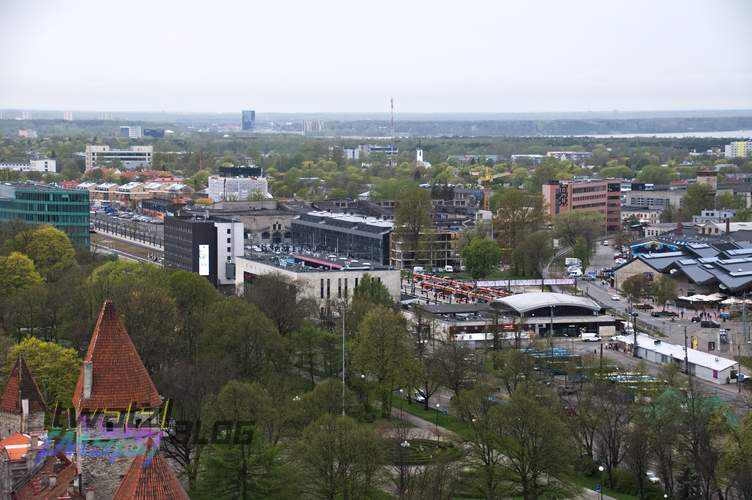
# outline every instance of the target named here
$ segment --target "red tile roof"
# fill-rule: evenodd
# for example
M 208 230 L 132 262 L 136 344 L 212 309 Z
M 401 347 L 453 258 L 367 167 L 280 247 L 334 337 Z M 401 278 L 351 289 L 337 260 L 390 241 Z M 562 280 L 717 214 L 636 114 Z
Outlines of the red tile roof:
M 147 446 L 147 452 L 135 458 L 114 496 L 113 500 L 185 500 L 189 499 L 171 467 L 158 451 L 148 460 L 150 446 Z
M 73 487 L 73 483 L 77 476 L 77 466 L 62 453 L 55 457 L 46 457 L 41 466 L 34 472 L 33 476 L 26 479 L 16 487 L 13 498 L 17 500 L 56 500 L 61 498 L 72 499 L 82 498 Z M 54 484 L 48 478 L 55 477 Z
M 22 460 L 25 456 L 31 446 L 31 441 L 32 437 L 30 435 L 17 432 L 0 441 L 0 449 L 6 450 L 9 460 L 14 461 Z M 37 438 L 38 447 L 42 444 Z
M 157 407 L 161 405 L 161 398 L 142 361 L 132 341 L 126 331 L 111 301 L 107 300 L 102 307 L 84 361 L 92 363 L 92 379 L 91 398 L 83 399 L 84 366 L 81 367 L 77 384 L 73 396 L 73 404 L 79 414 L 83 410 L 92 411 L 99 409 L 126 409 L 131 402 L 141 407 Z
M 46 411 L 46 405 L 43 397 L 24 359 L 19 356 L 12 370 L 4 390 L 0 399 L 0 411 L 21 415 L 22 413 L 22 399 L 29 399 L 29 412 L 42 412 Z

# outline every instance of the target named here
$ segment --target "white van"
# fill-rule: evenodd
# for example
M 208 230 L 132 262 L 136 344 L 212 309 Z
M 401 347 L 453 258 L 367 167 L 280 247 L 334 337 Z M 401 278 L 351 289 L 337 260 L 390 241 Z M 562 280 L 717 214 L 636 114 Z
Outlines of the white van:
M 454 267 L 450 265 L 446 265 L 444 268 L 444 271 L 450 273 L 454 272 L 453 268 Z
M 413 268 L 413 272 L 418 273 L 422 273 L 424 272 L 424 268 L 420 266 L 416 266 Z
M 599 342 L 601 341 L 601 337 L 596 333 L 588 332 L 583 332 L 581 335 L 581 340 L 584 342 Z
M 580 269 L 573 269 L 569 271 L 568 276 L 571 277 L 582 277 L 583 275 L 582 270 Z

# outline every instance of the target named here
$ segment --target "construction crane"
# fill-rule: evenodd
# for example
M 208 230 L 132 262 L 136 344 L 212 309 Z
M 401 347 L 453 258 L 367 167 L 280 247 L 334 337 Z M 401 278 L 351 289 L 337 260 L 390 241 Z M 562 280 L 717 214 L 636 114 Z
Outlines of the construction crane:
M 483 189 L 483 210 L 490 211 L 490 206 L 491 188 L 492 180 L 491 171 L 489 167 L 485 167 L 485 172 L 480 178 L 480 183 Z

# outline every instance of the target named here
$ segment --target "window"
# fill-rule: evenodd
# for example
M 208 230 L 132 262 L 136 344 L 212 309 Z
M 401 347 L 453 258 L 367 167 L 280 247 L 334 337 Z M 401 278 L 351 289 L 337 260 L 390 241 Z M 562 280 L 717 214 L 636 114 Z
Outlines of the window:
M 340 278 L 338 278 L 338 298 L 342 298 L 342 279 Z
M 330 279 L 326 279 L 326 297 L 328 300 L 331 296 L 330 291 Z
M 356 277 L 355 280 L 354 288 L 357 288 L 359 283 L 359 278 Z
M 713 370 L 713 378 L 716 379 L 718 378 L 718 372 L 717 370 Z
M 345 298 L 348 298 L 348 278 L 344 278 L 344 290 Z
M 231 242 L 231 238 L 227 238 L 227 244 L 230 244 Z
M 227 235 L 230 235 L 231 233 L 231 229 L 227 229 Z
M 324 297 L 324 281 L 323 277 L 320 281 L 320 298 L 323 299 Z

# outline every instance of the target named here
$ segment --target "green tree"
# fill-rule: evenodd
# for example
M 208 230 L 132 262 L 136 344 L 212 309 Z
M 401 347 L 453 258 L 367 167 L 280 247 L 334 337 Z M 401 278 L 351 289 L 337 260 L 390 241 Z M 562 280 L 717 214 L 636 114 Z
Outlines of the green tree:
M 582 263 L 583 267 L 588 267 L 591 251 L 585 238 L 580 236 L 576 240 L 574 245 L 572 248 L 572 252 L 573 256 L 580 259 Z
M 272 274 L 256 277 L 252 284 L 245 286 L 244 297 L 247 301 L 256 306 L 272 321 L 281 335 L 286 336 L 291 332 L 300 327 L 305 319 L 313 314 L 315 307 L 311 300 L 303 297 L 299 289 L 299 285 L 279 273 Z
M 406 260 L 414 263 L 420 260 L 421 254 L 427 244 L 430 245 L 430 235 L 432 228 L 432 203 L 429 191 L 419 187 L 410 187 L 402 190 L 396 200 L 394 237 L 399 241 Z
M 610 165 L 602 168 L 599 172 L 600 176 L 604 178 L 614 178 L 631 179 L 634 174 L 632 170 L 628 167 L 624 165 Z
M 34 263 L 30 258 L 23 254 L 18 252 L 12 252 L 7 256 L 0 256 L 0 298 L 6 298 L 11 296 L 20 291 L 42 283 L 42 278 L 35 269 Z
M 654 296 L 657 303 L 662 305 L 663 310 L 665 311 L 666 303 L 676 300 L 677 296 L 676 282 L 669 276 L 662 275 L 653 283 L 652 290 Z
M 290 498 L 297 498 L 295 475 L 285 463 L 278 449 L 269 442 L 264 432 L 255 431 L 273 418 L 264 412 L 274 410 L 277 406 L 258 384 L 249 384 L 233 380 L 225 385 L 217 396 L 206 401 L 204 423 L 211 430 L 216 422 L 225 421 L 236 425 L 234 432 L 229 429 L 217 437 L 228 441 L 211 445 L 205 450 L 194 496 L 198 498 L 215 499 Z M 283 408 L 277 407 L 277 418 Z
M 703 209 L 712 209 L 714 206 L 714 191 L 708 184 L 692 184 L 687 188 L 687 192 L 682 198 L 681 202 L 683 217 L 687 220 L 691 220 L 691 216 L 698 215 Z
M 512 255 L 512 269 L 516 276 L 531 277 L 536 277 L 540 276 L 541 269 L 544 263 L 548 262 L 553 254 L 550 232 L 542 230 L 531 234 L 514 249 Z
M 371 498 L 378 483 L 378 472 L 383 462 L 383 444 L 378 437 L 369 427 L 357 423 L 349 417 L 324 415 L 306 427 L 296 449 L 296 455 L 301 466 L 304 479 L 304 487 L 312 498 L 331 500 L 338 498 Z
M 593 248 L 596 238 L 604 232 L 604 222 L 603 217 L 599 212 L 591 211 L 570 211 L 558 215 L 554 220 L 554 229 L 557 238 L 561 239 L 563 244 L 567 246 L 574 246 L 579 238 L 583 238 L 589 249 Z
M 377 278 L 365 273 L 360 280 L 358 285 L 353 292 L 352 301 L 347 316 L 348 329 L 352 332 L 357 331 L 360 323 L 364 316 L 375 306 L 381 306 L 389 308 L 394 306 L 394 300 L 385 286 Z
M 75 263 L 75 251 L 68 236 L 62 231 L 54 227 L 45 225 L 35 229 L 18 234 L 10 244 L 13 249 L 25 254 L 32 259 L 38 272 L 49 280 L 53 280 L 59 277 L 60 273 Z
M 568 438 L 568 434 L 561 416 L 555 412 L 556 404 L 551 398 L 540 398 L 537 390 L 524 386 L 513 393 L 508 403 L 499 407 L 499 411 L 494 414 L 493 427 L 496 431 L 497 448 L 507 459 L 503 466 L 512 474 L 508 477 L 521 488 L 521 496 L 526 500 L 537 499 L 548 493 L 558 494 L 556 482 L 546 480 L 565 470 L 572 457 L 572 444 Z
M 493 230 L 494 236 L 502 250 L 502 257 L 507 263 L 510 259 L 512 251 L 520 245 L 525 238 L 542 228 L 545 218 L 545 212 L 543 206 L 543 198 L 541 193 L 529 193 L 513 188 L 505 188 L 495 192 L 492 198 L 492 207 L 494 211 Z
M 624 280 L 621 285 L 621 289 L 631 303 L 638 303 L 651 291 L 651 281 L 643 274 L 635 274 Z
M 740 210 L 746 208 L 746 202 L 743 196 L 738 195 L 728 192 L 719 193 L 716 197 L 716 202 L 715 206 L 722 208 L 732 209 L 736 210 Z
M 649 183 L 661 185 L 665 185 L 670 184 L 672 177 L 672 171 L 667 167 L 653 165 L 649 165 L 642 168 L 637 175 L 636 180 L 642 183 Z
M 78 379 L 80 360 L 76 351 L 51 342 L 46 342 L 30 336 L 12 347 L 7 353 L 5 373 L 9 373 L 19 356 L 24 358 L 30 369 L 48 406 L 52 408 L 56 403 L 64 408 L 69 406 Z
M 413 352 L 414 346 L 408 333 L 404 317 L 398 312 L 378 305 L 370 311 L 361 322 L 358 335 L 355 339 L 352 359 L 353 365 L 357 370 L 366 374 L 376 381 L 382 404 L 382 417 L 389 418 L 391 414 L 391 393 L 406 381 L 407 368 L 414 360 Z
M 728 486 L 736 490 L 740 498 L 746 500 L 752 499 L 752 416 L 748 414 L 737 428 L 733 428 L 731 434 L 728 445 L 723 449 L 721 459 L 721 474 Z
M 489 275 L 495 269 L 497 269 L 501 258 L 501 250 L 496 242 L 492 240 L 475 239 L 463 249 L 462 254 L 466 268 L 474 279 L 479 279 Z

